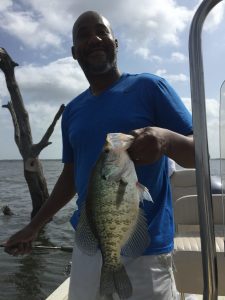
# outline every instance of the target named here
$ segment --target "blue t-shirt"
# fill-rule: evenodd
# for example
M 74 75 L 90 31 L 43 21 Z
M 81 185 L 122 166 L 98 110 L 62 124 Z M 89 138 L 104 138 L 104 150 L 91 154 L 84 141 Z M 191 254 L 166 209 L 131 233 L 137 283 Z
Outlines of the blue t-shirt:
M 89 88 L 69 103 L 65 108 L 62 119 L 63 157 L 63 163 L 74 163 L 75 184 L 78 195 L 77 204 L 78 208 L 70 220 L 75 229 L 79 219 L 81 205 L 85 200 L 88 182 L 91 170 L 99 156 L 105 141 L 107 133 L 118 132 L 128 133 L 132 130 L 149 126 L 159 127 L 168 129 L 184 135 L 192 134 L 192 120 L 190 114 L 179 97 L 172 88 L 163 78 L 150 74 L 141 74 L 135 75 L 127 74 L 123 74 L 119 80 L 98 96 L 93 96 Z M 148 188 L 153 199 L 154 203 L 145 201 L 141 205 L 146 214 L 151 241 L 150 245 L 144 254 L 157 254 L 170 252 L 173 248 L 174 226 L 170 182 L 168 175 L 168 158 L 164 156 L 156 162 L 148 165 L 136 167 L 139 182 Z

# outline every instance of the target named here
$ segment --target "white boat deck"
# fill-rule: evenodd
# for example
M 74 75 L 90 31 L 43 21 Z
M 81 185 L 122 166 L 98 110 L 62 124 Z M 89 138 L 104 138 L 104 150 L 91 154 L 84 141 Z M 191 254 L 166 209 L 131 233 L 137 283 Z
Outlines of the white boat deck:
M 68 278 L 45 300 L 68 300 L 68 291 L 70 278 Z M 187 295 L 185 298 L 185 300 L 202 300 L 203 298 L 203 296 L 201 295 Z M 219 295 L 218 300 L 225 300 L 225 296 L 220 296 Z
M 52 294 L 45 300 L 68 300 L 68 293 L 70 278 L 67 278 Z
M 203 298 L 203 296 L 201 295 L 193 295 L 193 297 L 196 297 L 194 298 L 192 298 L 187 296 L 185 299 L 186 300 L 190 300 L 188 299 L 192 300 L 193 299 L 194 300 L 196 298 L 196 300 L 202 300 Z M 225 300 L 225 297 L 223 296 L 218 296 L 218 300 Z

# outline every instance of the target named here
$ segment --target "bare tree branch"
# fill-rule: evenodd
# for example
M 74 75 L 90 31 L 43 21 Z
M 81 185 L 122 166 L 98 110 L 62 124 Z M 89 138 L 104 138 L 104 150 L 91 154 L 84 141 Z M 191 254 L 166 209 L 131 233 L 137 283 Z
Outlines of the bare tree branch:
M 5 74 L 8 74 L 8 76 L 13 75 L 9 73 L 14 69 L 14 67 L 18 66 L 18 63 L 14 62 L 8 54 L 6 50 L 5 49 L 0 47 L 0 67 Z
M 27 143 L 32 144 L 32 137 L 30 125 L 29 120 L 29 116 L 25 108 L 20 90 L 15 78 L 14 69 L 18 64 L 12 60 L 8 53 L 4 48 L 0 48 L 0 68 L 4 73 L 8 90 L 10 94 L 12 103 L 20 130 L 20 152 L 24 158 L 28 156 L 27 150 L 27 146 L 26 148 Z
M 52 134 L 54 130 L 54 128 L 58 120 L 61 116 L 64 110 L 65 106 L 63 103 L 59 109 L 57 113 L 54 118 L 53 122 L 52 123 L 47 130 L 43 137 L 39 143 L 33 145 L 32 148 L 32 153 L 36 156 L 38 156 L 42 150 L 46 147 L 52 143 L 48 141 L 50 140 L 49 139 Z
M 6 104 L 8 105 L 2 105 L 3 108 L 7 108 L 9 111 L 11 115 L 14 127 L 14 138 L 17 145 L 20 150 L 20 129 L 18 124 L 16 115 L 11 101 L 10 101 Z
M 19 65 L 15 62 L 14 62 L 4 48 L 0 48 L 0 68 L 4 73 L 8 90 L 11 97 L 11 101 L 7 105 L 3 105 L 4 108 L 8 108 L 11 114 L 15 130 L 15 141 L 23 158 L 24 166 L 24 175 L 30 192 L 33 208 L 31 215 L 33 218 L 40 208 L 49 196 L 47 185 L 43 172 L 42 166 L 38 156 L 43 148 L 51 144 L 48 140 L 53 132 L 56 123 L 60 117 L 64 109 L 64 105 L 61 106 L 52 123 L 41 140 L 37 145 L 33 145 L 32 138 L 32 134 L 29 120 L 29 116 L 25 108 L 18 84 L 15 79 L 14 68 Z

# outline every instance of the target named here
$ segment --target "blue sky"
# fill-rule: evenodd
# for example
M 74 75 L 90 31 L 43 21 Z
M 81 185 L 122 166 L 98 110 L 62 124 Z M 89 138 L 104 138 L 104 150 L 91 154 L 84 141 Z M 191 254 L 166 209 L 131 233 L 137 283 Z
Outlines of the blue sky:
M 128 0 L 124 1 L 118 0 L 111 1 L 91 0 L 54 0 L 50 1 L 42 0 L 0 0 L 0 47 L 4 47 L 19 65 L 16 69 L 16 77 L 21 90 L 26 108 L 29 113 L 34 143 L 39 141 L 62 103 L 66 104 L 88 86 L 87 82 L 78 65 L 71 57 L 71 30 L 75 19 L 83 12 L 87 10 L 96 10 L 103 14 L 111 23 L 119 43 L 118 63 L 121 71 L 135 73 L 148 72 L 157 74 L 167 79 L 176 90 L 189 109 L 191 109 L 189 75 L 188 48 L 188 35 L 193 14 L 201 1 L 189 0 Z M 219 128 L 218 124 L 220 87 L 225 77 L 225 39 L 224 0 L 210 14 L 204 27 L 203 38 L 203 45 L 207 107 L 208 130 L 210 155 L 217 158 L 219 154 Z M 1 140 L 0 159 L 19 159 L 20 155 L 14 141 L 14 132 L 10 115 L 7 109 L 0 108 L 0 134 Z M 42 151 L 40 158 L 61 158 L 61 135 L 59 122 L 51 138 L 52 144 Z M 9 99 L 9 95 L 5 85 L 4 74 L 0 72 L 0 105 L 5 104 Z

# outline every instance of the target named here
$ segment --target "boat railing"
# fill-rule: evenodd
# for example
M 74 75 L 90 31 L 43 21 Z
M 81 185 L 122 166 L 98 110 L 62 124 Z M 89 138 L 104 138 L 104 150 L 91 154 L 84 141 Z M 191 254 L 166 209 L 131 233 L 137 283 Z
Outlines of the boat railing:
M 215 237 L 213 217 L 213 210 L 210 179 L 209 156 L 206 119 L 205 91 L 201 39 L 202 30 L 204 22 L 208 14 L 221 0 L 203 0 L 196 12 L 192 21 L 189 38 L 189 53 L 190 71 L 191 93 L 192 104 L 193 124 L 195 144 L 196 174 L 196 179 L 198 199 L 198 204 L 200 228 L 202 256 L 203 276 L 204 287 L 203 296 L 203 300 L 216 300 L 218 295 L 217 260 L 216 256 Z

